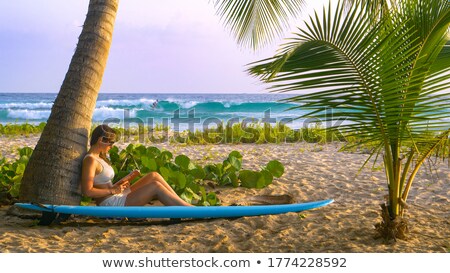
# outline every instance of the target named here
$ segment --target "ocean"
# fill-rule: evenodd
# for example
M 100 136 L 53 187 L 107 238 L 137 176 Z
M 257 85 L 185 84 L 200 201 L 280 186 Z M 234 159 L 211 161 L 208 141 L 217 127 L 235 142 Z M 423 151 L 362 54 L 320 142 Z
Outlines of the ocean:
M 298 104 L 281 102 L 281 100 L 294 96 L 290 94 L 163 94 L 104 93 L 100 93 L 97 102 L 93 117 L 93 123 L 117 123 L 121 125 L 125 123 L 151 125 L 161 124 L 166 125 L 175 130 L 195 129 L 212 128 L 222 122 L 247 122 L 257 123 L 262 122 L 269 122 L 273 124 L 281 122 L 296 130 L 304 125 L 302 120 L 296 118 L 306 113 L 300 109 L 287 110 L 292 107 L 298 106 Z M 0 93 L 0 123 L 4 124 L 11 123 L 27 123 L 36 124 L 46 121 L 50 114 L 52 106 L 57 94 L 53 93 Z

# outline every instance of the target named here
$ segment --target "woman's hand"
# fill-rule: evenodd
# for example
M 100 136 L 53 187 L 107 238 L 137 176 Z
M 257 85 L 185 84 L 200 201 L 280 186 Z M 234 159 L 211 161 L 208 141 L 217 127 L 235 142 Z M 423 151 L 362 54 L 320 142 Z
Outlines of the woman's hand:
M 115 185 L 111 188 L 111 194 L 119 194 L 126 190 L 126 189 L 130 187 L 130 184 L 128 180 L 124 180 L 119 183 L 113 184 Z

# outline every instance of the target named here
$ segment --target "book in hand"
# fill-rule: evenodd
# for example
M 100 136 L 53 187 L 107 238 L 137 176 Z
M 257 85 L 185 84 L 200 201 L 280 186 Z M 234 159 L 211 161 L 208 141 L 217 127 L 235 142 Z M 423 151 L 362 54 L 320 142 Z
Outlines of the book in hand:
M 140 172 L 137 170 L 135 170 L 133 171 L 121 179 L 117 182 L 115 183 L 120 183 L 118 184 L 124 183 L 128 181 L 128 182 L 139 176 L 140 176 Z

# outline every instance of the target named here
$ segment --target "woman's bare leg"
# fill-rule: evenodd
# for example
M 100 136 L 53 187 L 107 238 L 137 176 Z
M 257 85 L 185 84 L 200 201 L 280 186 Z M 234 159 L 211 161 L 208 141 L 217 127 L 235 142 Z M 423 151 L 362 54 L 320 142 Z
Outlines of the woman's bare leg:
M 125 206 L 141 206 L 145 205 L 150 201 L 155 198 L 156 198 L 162 203 L 167 206 L 193 206 L 180 198 L 177 194 L 173 193 L 167 189 L 168 188 L 158 181 L 153 181 L 153 182 L 141 185 L 137 189 L 135 188 L 132 192 L 128 194 L 126 201 Z
M 161 183 L 165 188 L 171 192 L 176 195 L 176 193 L 172 188 L 164 179 L 159 173 L 155 172 L 151 172 L 149 173 L 140 179 L 135 183 L 131 186 L 131 191 L 133 191 L 138 189 L 141 187 L 151 183 L 154 181 L 157 181 Z

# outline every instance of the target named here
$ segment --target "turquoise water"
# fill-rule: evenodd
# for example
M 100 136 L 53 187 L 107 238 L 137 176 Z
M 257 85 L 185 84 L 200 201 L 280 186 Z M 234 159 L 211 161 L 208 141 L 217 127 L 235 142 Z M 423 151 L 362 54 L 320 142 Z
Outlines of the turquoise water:
M 93 118 L 93 122 L 97 123 L 106 122 L 124 123 L 165 124 L 175 129 L 185 130 L 194 123 L 195 129 L 200 129 L 205 125 L 212 127 L 220 121 L 225 122 L 236 122 L 263 121 L 264 118 L 272 123 L 282 122 L 293 128 L 299 128 L 303 126 L 302 120 L 293 120 L 305 112 L 299 109 L 287 111 L 289 107 L 298 106 L 297 104 L 280 102 L 280 100 L 291 97 L 293 95 L 279 94 L 137 94 L 121 93 L 107 94 L 103 93 L 99 95 Z M 56 93 L 0 93 L 0 123 L 36 123 L 45 122 L 49 117 L 52 105 L 56 97 Z

